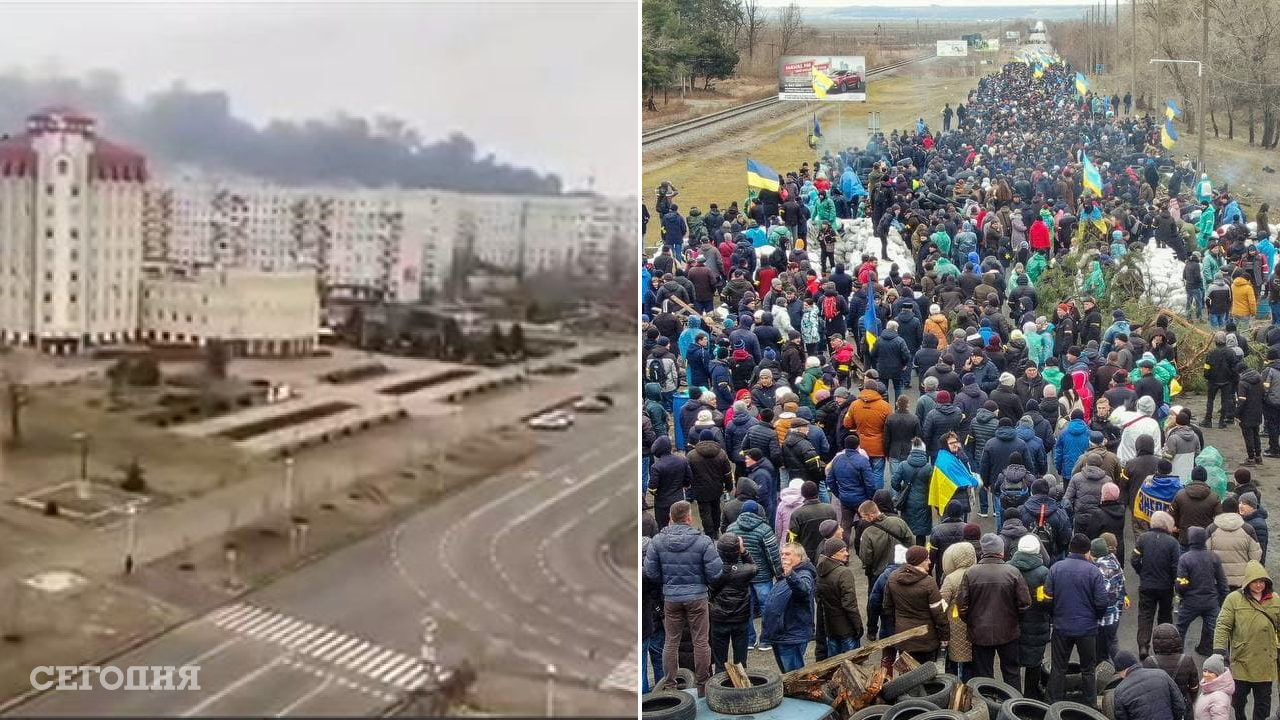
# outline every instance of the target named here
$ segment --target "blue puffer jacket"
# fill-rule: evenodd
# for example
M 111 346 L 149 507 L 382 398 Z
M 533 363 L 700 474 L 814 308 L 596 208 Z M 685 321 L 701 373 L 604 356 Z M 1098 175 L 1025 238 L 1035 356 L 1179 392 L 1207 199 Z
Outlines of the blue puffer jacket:
M 1054 450 L 1054 466 L 1059 477 L 1070 477 L 1077 461 L 1088 450 L 1090 431 L 1088 425 L 1081 419 L 1072 419 L 1066 426 L 1058 438 Z
M 1053 599 L 1052 624 L 1055 633 L 1068 637 L 1087 637 L 1096 636 L 1099 622 L 1110 602 L 1105 581 L 1099 568 L 1082 555 L 1073 553 L 1050 567 L 1045 586 L 1045 593 Z
M 834 457 L 827 478 L 827 486 L 835 492 L 843 507 L 854 511 L 863 501 L 872 499 L 877 488 L 870 467 L 869 461 L 859 451 L 846 449 Z
M 725 427 L 723 431 L 727 453 L 731 461 L 738 463 L 743 462 L 744 458 L 741 453 L 743 441 L 751 427 L 760 422 L 749 413 L 735 413 L 732 419 Z
M 661 530 L 647 546 L 644 562 L 645 576 L 653 581 L 662 583 L 664 600 L 674 602 L 690 602 L 707 598 L 709 583 L 720 575 L 723 570 L 723 563 L 712 540 L 700 531 L 688 525 L 680 524 L 671 524 Z
M 816 585 L 816 568 L 807 560 L 792 569 L 791 573 L 775 584 L 765 602 L 763 611 L 762 638 L 774 644 L 789 644 L 806 643 L 814 638 L 814 593 Z M 665 594 L 663 599 L 669 599 Z
M 1017 436 L 1028 446 L 1024 456 L 1024 464 L 1034 475 L 1041 476 L 1048 472 L 1048 460 L 1044 445 L 1040 438 L 1035 433 L 1034 428 L 1020 423 L 1017 429 Z
M 895 615 L 883 612 L 883 600 L 889 577 L 902 565 L 891 561 L 876 580 L 868 592 L 867 613 L 867 638 L 872 639 L 881 639 L 896 634 L 895 627 Z

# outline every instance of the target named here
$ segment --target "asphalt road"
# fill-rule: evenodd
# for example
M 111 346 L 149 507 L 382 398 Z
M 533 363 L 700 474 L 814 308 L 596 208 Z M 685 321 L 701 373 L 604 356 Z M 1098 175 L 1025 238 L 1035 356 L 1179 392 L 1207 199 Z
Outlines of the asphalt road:
M 635 399 L 618 396 L 618 406 L 600 415 L 580 415 L 575 429 L 547 433 L 548 449 L 529 461 L 419 513 L 403 523 L 334 554 L 114 660 L 114 666 L 199 665 L 200 689 L 163 691 L 105 690 L 54 690 L 12 710 L 20 716 L 105 715 L 198 716 L 352 715 L 374 713 L 422 682 L 428 671 L 420 661 L 422 618 L 429 613 L 438 621 L 437 648 L 442 663 L 487 652 L 503 657 L 503 672 L 540 677 L 554 664 L 557 681 L 617 696 L 622 688 L 635 692 L 635 580 L 608 566 L 603 549 L 606 535 L 621 524 L 634 521 Z M 532 698 L 531 709 L 541 708 L 541 698 Z

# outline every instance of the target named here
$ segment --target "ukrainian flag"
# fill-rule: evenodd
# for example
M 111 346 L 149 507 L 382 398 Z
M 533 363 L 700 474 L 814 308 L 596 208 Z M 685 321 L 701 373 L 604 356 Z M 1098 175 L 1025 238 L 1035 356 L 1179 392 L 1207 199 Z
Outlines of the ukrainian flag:
M 1082 73 L 1077 72 L 1075 78 L 1075 88 L 1080 95 L 1084 95 L 1088 93 L 1089 88 L 1087 80 Z
M 1091 190 L 1100 197 L 1102 193 L 1102 184 L 1100 174 L 1098 170 L 1087 156 L 1087 153 L 1083 153 L 1084 173 L 1083 172 L 1082 184 L 1084 189 Z
M 820 99 L 825 98 L 829 89 L 834 86 L 835 82 L 831 78 L 821 71 L 813 70 L 812 86 L 816 96 Z
M 1182 112 L 1179 106 L 1171 99 L 1167 101 L 1166 112 L 1166 117 L 1171 120 L 1177 117 L 1181 116 Z
M 747 163 L 747 187 L 765 190 L 778 191 L 780 187 L 778 180 L 778 174 L 768 166 L 748 158 Z
M 868 281 L 867 288 L 867 308 L 863 320 L 868 351 L 874 348 L 880 329 L 878 315 L 876 309 L 872 283 Z
M 977 486 L 977 480 L 969 470 L 949 451 L 943 449 L 938 451 L 929 487 L 928 504 L 936 509 L 940 515 L 944 513 L 947 504 L 959 489 Z
M 1172 120 L 1168 119 L 1163 125 L 1161 135 L 1161 143 L 1165 149 L 1172 149 L 1178 138 L 1178 136 L 1174 128 Z

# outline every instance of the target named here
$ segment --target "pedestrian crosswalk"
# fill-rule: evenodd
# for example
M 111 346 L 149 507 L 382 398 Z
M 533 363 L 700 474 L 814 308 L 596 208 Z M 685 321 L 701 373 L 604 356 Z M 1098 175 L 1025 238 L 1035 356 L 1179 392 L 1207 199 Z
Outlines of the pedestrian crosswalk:
M 326 626 L 315 624 L 268 609 L 246 603 L 235 603 L 221 608 L 210 615 L 209 619 L 215 626 L 234 633 L 286 647 L 299 656 L 355 673 L 378 683 L 403 690 L 419 688 L 429 680 L 437 683 L 446 673 L 438 666 L 425 667 L 421 659 Z
M 617 665 L 614 669 L 601 683 L 600 688 L 606 690 L 618 690 L 630 692 L 637 692 L 640 677 L 639 660 L 638 650 L 633 649 L 626 659 Z

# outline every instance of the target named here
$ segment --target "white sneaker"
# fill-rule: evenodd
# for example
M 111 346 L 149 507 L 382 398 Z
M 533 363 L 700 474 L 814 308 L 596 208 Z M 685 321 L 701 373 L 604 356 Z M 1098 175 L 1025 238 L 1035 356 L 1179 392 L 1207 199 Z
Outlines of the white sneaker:
M 985 518 L 989 516 L 989 513 L 980 511 L 978 514 L 979 517 Z

